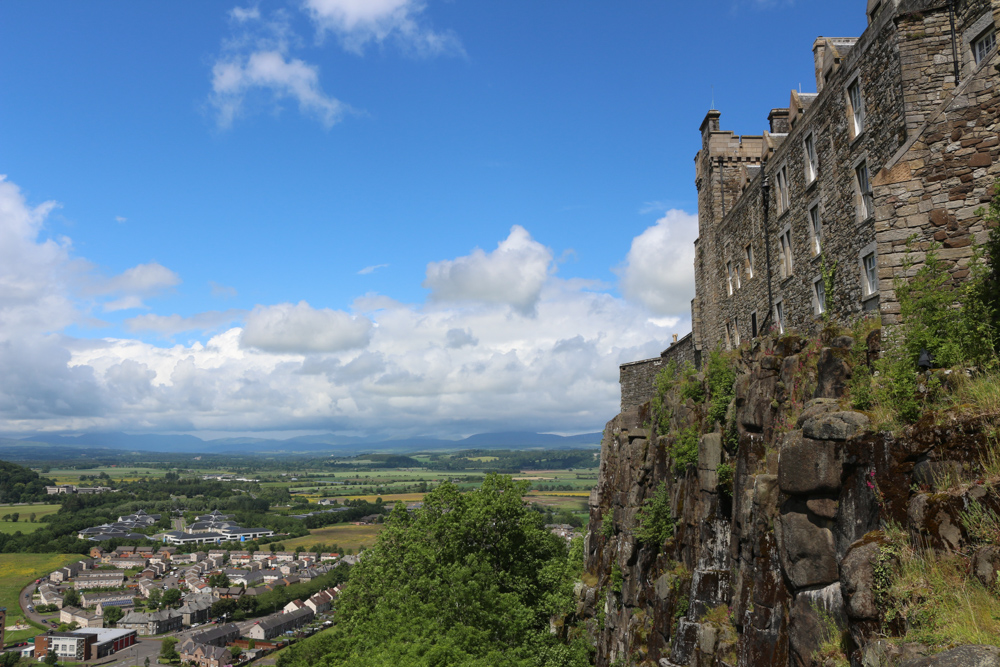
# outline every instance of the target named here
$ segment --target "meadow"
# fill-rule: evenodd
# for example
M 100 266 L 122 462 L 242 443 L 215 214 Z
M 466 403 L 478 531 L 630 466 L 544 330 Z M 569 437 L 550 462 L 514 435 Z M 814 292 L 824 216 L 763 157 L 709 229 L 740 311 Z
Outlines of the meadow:
M 0 533 L 14 533 L 18 531 L 27 534 L 35 531 L 47 525 L 39 522 L 34 523 L 30 522 L 30 515 L 35 514 L 36 520 L 55 513 L 62 507 L 57 504 L 18 504 L 16 505 L 0 505 L 0 517 L 17 512 L 20 516 L 17 522 L 9 521 L 0 521 Z
M 81 559 L 80 554 L 0 554 L 0 605 L 7 608 L 6 626 L 12 626 L 24 618 L 18 599 L 21 590 L 29 583 L 67 564 Z M 7 633 L 5 640 L 8 644 L 26 639 L 39 633 L 37 629 Z
M 356 553 L 361 546 L 368 547 L 373 546 L 377 535 L 382 529 L 383 525 L 367 525 L 337 524 L 332 526 L 312 530 L 310 535 L 283 541 L 281 542 L 287 550 L 294 550 L 297 546 L 302 546 L 308 549 L 317 544 L 336 545 L 343 550 L 349 549 Z

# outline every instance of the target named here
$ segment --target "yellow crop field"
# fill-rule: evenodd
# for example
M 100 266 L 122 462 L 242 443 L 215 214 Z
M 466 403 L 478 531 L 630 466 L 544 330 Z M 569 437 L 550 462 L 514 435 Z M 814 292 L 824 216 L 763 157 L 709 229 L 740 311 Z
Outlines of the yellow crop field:
M 533 491 L 528 493 L 529 496 L 544 496 L 567 497 L 577 497 L 586 498 L 590 496 L 590 491 Z

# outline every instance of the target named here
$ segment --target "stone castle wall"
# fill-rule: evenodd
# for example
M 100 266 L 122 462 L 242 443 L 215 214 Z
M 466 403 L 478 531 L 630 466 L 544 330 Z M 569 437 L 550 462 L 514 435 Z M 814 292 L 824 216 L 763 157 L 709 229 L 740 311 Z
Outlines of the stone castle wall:
M 828 318 L 847 325 L 866 311 L 880 311 L 890 324 L 898 309 L 891 283 L 901 272 L 907 239 L 916 234 L 917 266 L 931 241 L 939 242 L 957 280 L 966 276 L 973 242 L 983 242 L 987 233 L 975 210 L 988 200 L 997 172 L 996 52 L 977 65 L 969 44 L 1000 18 L 1000 2 L 993 0 L 957 3 L 955 38 L 961 80 L 957 88 L 947 1 L 905 0 L 878 13 L 860 39 L 819 38 L 814 45 L 818 94 L 792 92 L 788 109 L 771 109 L 769 133 L 744 138 L 719 128 L 719 111 L 710 111 L 702 126 L 703 147 L 696 157 L 696 182 L 699 192 L 699 234 L 695 262 L 696 292 L 692 314 L 696 350 L 732 347 L 768 330 L 778 330 L 775 304 L 781 306 L 783 328 L 814 335 L 826 324 L 818 303 L 816 282 L 824 299 Z M 860 84 L 865 114 L 863 131 L 855 137 L 848 88 L 855 81 Z M 867 165 L 873 205 L 864 206 L 856 168 Z M 818 159 L 818 173 L 813 180 L 808 175 L 805 140 L 812 136 Z M 877 286 L 865 274 L 863 258 L 873 252 L 877 263 Z M 791 240 L 791 272 L 784 271 L 781 238 L 786 232 Z M 822 230 L 817 244 L 813 231 L 810 210 L 818 210 Z M 782 205 L 778 173 L 786 175 L 788 207 Z M 765 178 L 770 187 L 766 226 L 763 207 Z M 824 274 L 833 288 L 825 289 Z
M 621 407 L 622 412 L 633 409 L 650 400 L 654 394 L 654 386 L 656 375 L 673 360 L 679 369 L 687 363 L 697 367 L 700 361 L 696 356 L 692 336 L 688 334 L 670 346 L 658 357 L 620 365 Z

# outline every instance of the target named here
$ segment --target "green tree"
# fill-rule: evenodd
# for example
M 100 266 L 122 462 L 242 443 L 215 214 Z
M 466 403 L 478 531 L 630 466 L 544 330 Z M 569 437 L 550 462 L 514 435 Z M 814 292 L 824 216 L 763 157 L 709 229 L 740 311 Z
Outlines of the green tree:
M 589 650 L 582 641 L 568 646 L 547 631 L 550 617 L 572 611 L 572 582 L 577 566 L 569 561 L 566 543 L 544 529 L 542 516 L 526 507 L 521 499 L 529 483 L 513 481 L 510 477 L 489 474 L 479 490 L 462 494 L 455 484 L 444 483 L 425 497 L 423 509 L 411 515 L 402 503 L 397 504 L 374 545 L 351 571 L 350 583 L 338 599 L 338 622 L 332 630 L 301 642 L 279 658 L 279 667 L 304 667 L 322 663 L 326 667 L 418 665 L 542 667 L 575 667 L 589 664 Z
M 120 607 L 108 607 L 103 610 L 103 619 L 106 626 L 113 627 L 121 619 L 124 613 Z
M 148 597 L 149 606 L 153 608 L 158 608 L 162 598 L 163 591 L 158 587 L 150 590 Z
M 63 601 L 63 606 L 73 606 L 75 607 L 80 605 L 80 599 L 79 592 L 75 588 L 71 588 L 66 590 L 64 594 Z
M 165 606 L 172 606 L 179 602 L 181 598 L 181 590 L 174 588 L 165 591 L 162 596 L 162 601 Z
M 162 660 L 170 661 L 179 660 L 180 657 L 176 650 L 177 639 L 172 637 L 162 639 L 160 653 L 159 655 Z

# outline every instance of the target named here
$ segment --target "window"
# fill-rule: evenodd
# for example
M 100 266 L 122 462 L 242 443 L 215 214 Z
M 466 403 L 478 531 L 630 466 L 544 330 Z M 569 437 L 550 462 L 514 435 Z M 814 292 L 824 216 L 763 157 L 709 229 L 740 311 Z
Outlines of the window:
M 780 255 L 779 254 L 780 268 L 780 278 L 784 279 L 792 275 L 792 258 L 791 235 L 791 230 L 787 228 L 779 237 Z
M 867 297 L 877 293 L 879 288 L 876 256 L 874 252 L 870 252 L 862 257 L 863 275 L 864 281 L 864 296 Z
M 787 172 L 787 166 L 782 166 L 777 172 L 776 176 L 777 190 L 777 202 L 779 215 L 789 208 L 789 196 Z
M 739 329 L 738 318 L 734 316 L 733 322 L 734 342 L 734 346 L 737 347 L 739 346 L 741 341 Z
M 727 264 L 727 275 L 728 273 L 727 283 L 728 295 L 732 295 L 734 291 L 733 282 L 733 268 L 732 263 L 730 260 Z
M 806 175 L 806 182 L 811 183 L 816 180 L 818 173 L 818 155 L 817 155 L 814 135 L 810 133 L 805 138 L 804 143 Z
M 747 277 L 752 278 L 754 274 L 754 256 L 753 252 L 752 245 L 747 245 L 745 249 L 745 253 L 747 272 Z
M 996 32 L 993 27 L 984 34 L 972 42 L 971 47 L 976 64 L 981 63 L 996 47 Z
M 819 212 L 819 206 L 815 205 L 809 210 L 810 228 L 812 241 L 813 253 L 815 256 L 822 252 L 821 244 L 822 240 L 822 225 Z
M 850 109 L 853 133 L 852 139 L 857 137 L 863 132 L 865 116 L 860 83 L 856 78 L 848 87 L 848 101 Z
M 825 296 L 825 284 L 822 278 L 814 279 L 813 288 L 815 315 L 821 315 L 826 311 Z
M 873 196 L 870 185 L 868 168 L 866 162 L 862 162 L 856 168 L 856 172 L 859 200 L 858 213 L 859 219 L 864 220 L 868 218 L 874 214 L 874 203 Z
M 783 305 L 783 301 L 781 299 L 775 303 L 775 318 L 779 334 L 785 334 L 785 318 Z
M 758 334 L 757 312 L 753 311 L 750 316 L 751 320 L 751 327 L 752 337 L 756 338 Z
M 727 345 L 731 350 L 733 347 L 732 340 L 733 342 L 732 324 L 728 322 L 726 324 L 726 339 Z

